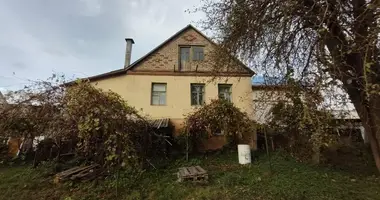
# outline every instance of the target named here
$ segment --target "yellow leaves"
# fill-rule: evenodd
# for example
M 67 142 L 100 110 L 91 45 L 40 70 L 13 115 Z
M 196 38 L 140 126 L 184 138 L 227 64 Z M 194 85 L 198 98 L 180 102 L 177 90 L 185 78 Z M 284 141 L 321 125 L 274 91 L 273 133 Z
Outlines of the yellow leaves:
M 372 66 L 374 66 L 372 65 L 376 63 L 373 62 L 365 62 L 364 65 L 364 70 L 368 73 L 372 72 L 371 67 Z
M 111 161 L 115 159 L 116 157 L 117 159 L 117 155 L 115 154 L 110 154 L 112 155 L 108 155 L 106 158 L 107 161 Z
M 74 120 L 77 124 L 78 135 L 81 139 L 78 148 L 78 152 L 91 157 L 102 156 L 102 163 L 108 167 L 119 166 L 123 163 L 126 165 L 137 164 L 139 156 L 135 153 L 137 152 L 135 144 L 139 144 L 138 138 L 144 136 L 148 136 L 149 128 L 150 127 L 146 120 L 139 116 L 134 108 L 129 106 L 119 95 L 113 92 L 106 92 L 97 89 L 88 83 L 82 82 L 69 89 L 65 97 L 64 108 L 70 118 Z M 147 145 L 143 147 L 149 148 Z
M 0 130 L 7 129 L 7 132 L 11 132 L 19 136 L 41 134 L 60 140 L 72 140 L 76 146 L 75 150 L 77 154 L 86 157 L 89 161 L 93 161 L 106 167 L 116 166 L 121 164 L 130 165 L 136 164 L 145 154 L 146 149 L 150 150 L 150 146 L 144 143 L 151 132 L 150 126 L 147 121 L 143 117 L 139 116 L 137 111 L 126 103 L 118 94 L 111 92 L 105 92 L 94 87 L 86 81 L 79 80 L 73 85 L 65 88 L 64 92 L 60 93 L 54 91 L 46 90 L 40 94 L 33 93 L 33 97 L 45 97 L 40 99 L 38 106 L 34 106 L 23 104 L 13 104 L 8 113 L 0 109 L 1 115 L 1 120 L 6 122 L 0 123 Z M 46 95 L 47 91 L 52 95 Z
M 246 113 L 241 111 L 231 103 L 221 100 L 214 100 L 210 103 L 198 108 L 197 110 L 186 117 L 186 125 L 187 129 L 192 137 L 197 138 L 213 137 L 216 134 L 220 134 L 228 136 L 233 136 L 234 139 L 244 137 L 246 134 L 253 133 L 255 128 L 255 122 L 249 119 Z

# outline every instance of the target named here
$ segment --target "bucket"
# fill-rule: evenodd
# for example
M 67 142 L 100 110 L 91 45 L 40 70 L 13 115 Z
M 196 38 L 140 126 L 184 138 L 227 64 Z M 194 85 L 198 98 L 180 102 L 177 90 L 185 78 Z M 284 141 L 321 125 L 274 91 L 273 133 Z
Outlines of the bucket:
M 245 144 L 239 144 L 238 147 L 238 154 L 239 164 L 247 164 L 251 163 L 251 153 L 250 146 Z

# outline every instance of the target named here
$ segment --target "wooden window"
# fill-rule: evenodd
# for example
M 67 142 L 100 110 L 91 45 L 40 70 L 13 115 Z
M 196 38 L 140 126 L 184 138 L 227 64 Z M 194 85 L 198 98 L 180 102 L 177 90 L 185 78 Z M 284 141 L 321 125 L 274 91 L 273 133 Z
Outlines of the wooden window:
M 190 69 L 190 63 L 193 61 L 203 61 L 204 59 L 204 47 L 202 46 L 180 46 L 179 49 L 179 65 L 178 70 L 181 71 L 186 71 Z
M 194 61 L 203 61 L 204 59 L 204 48 L 200 46 L 196 46 L 192 47 L 192 57 Z
M 190 47 L 180 47 L 180 56 L 179 71 L 180 71 L 186 68 L 186 66 L 190 60 Z
M 203 84 L 191 84 L 191 105 L 203 105 L 205 102 L 204 96 L 205 92 L 205 85 Z
M 232 92 L 231 87 L 232 89 L 232 85 L 230 84 L 218 84 L 218 93 L 219 99 L 223 99 L 229 102 L 232 102 L 232 98 L 231 96 Z
M 166 105 L 166 94 L 167 84 L 165 83 L 152 83 L 151 100 L 151 105 Z

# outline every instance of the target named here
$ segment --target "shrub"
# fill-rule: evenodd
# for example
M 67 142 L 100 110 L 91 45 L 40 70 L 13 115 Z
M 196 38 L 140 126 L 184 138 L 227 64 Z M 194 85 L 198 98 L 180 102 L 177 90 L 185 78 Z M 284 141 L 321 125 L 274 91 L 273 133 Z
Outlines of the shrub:
M 321 147 L 331 145 L 334 141 L 334 136 L 332 133 L 332 127 L 334 123 L 332 115 L 323 109 L 319 109 L 314 104 L 302 102 L 299 98 L 298 101 L 293 101 L 292 103 L 286 102 L 280 102 L 271 108 L 271 119 L 267 125 L 271 135 L 283 135 L 286 139 L 285 150 L 291 155 L 301 161 L 306 161 L 311 160 L 315 163 L 319 163 Z
M 66 94 L 63 100 L 64 107 L 63 108 L 64 112 L 63 115 L 68 117 L 77 127 L 77 134 L 78 138 L 77 149 L 77 153 L 89 160 L 111 168 L 117 166 L 140 167 L 142 161 L 148 154 L 151 146 L 149 138 L 152 131 L 150 125 L 146 119 L 139 115 L 137 111 L 123 100 L 120 95 L 110 91 L 106 92 L 95 88 L 88 83 L 81 83 L 67 89 Z
M 198 149 L 198 146 L 202 138 L 206 138 L 213 137 L 215 133 L 221 133 L 228 138 L 229 144 L 236 144 L 239 142 L 244 142 L 248 138 L 253 136 L 255 132 L 255 122 L 249 118 L 247 114 L 243 112 L 238 108 L 231 103 L 223 100 L 212 100 L 211 103 L 205 105 L 195 111 L 191 113 L 186 117 L 185 128 L 187 134 L 189 134 L 190 143 L 194 151 Z
M 43 135 L 53 139 L 54 144 L 58 149 L 58 159 L 61 151 L 65 144 L 70 143 L 77 156 L 85 158 L 87 162 L 93 162 L 101 165 L 108 169 L 117 168 L 121 166 L 135 168 L 141 168 L 144 160 L 154 152 L 160 152 L 152 148 L 152 143 L 161 138 L 151 138 L 153 131 L 147 119 L 139 115 L 137 111 L 126 103 L 119 95 L 111 91 L 105 92 L 96 88 L 87 82 L 79 82 L 69 87 L 65 88 L 60 85 L 54 87 L 49 84 L 42 84 L 42 89 L 36 90 L 37 89 L 24 90 L 18 94 L 20 100 L 0 109 L 2 119 L 0 124 L 1 132 L 4 136 L 28 137 L 32 139 L 36 136 Z

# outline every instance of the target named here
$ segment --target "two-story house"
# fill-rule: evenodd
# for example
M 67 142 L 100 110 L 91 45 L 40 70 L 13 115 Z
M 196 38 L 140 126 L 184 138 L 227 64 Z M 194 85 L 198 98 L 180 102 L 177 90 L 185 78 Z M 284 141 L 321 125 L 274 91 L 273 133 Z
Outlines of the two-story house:
M 129 105 L 133 106 L 141 112 L 153 119 L 168 118 L 177 130 L 181 127 L 185 116 L 195 108 L 211 101 L 211 99 L 222 98 L 232 102 L 243 111 L 252 114 L 252 99 L 251 78 L 255 72 L 236 60 L 236 68 L 232 71 L 224 71 L 222 66 L 216 77 L 212 67 L 211 54 L 216 44 L 191 25 L 188 25 L 148 53 L 136 61 L 130 64 L 132 49 L 134 43 L 133 39 L 127 38 L 126 45 L 125 66 L 121 69 L 87 78 L 97 87 L 106 90 L 111 90 L 119 94 L 127 101 Z

